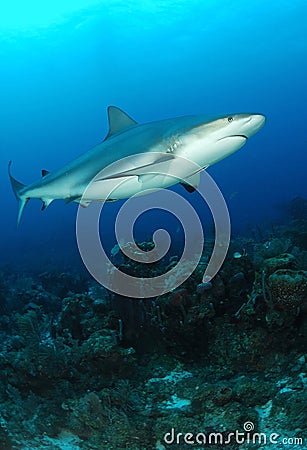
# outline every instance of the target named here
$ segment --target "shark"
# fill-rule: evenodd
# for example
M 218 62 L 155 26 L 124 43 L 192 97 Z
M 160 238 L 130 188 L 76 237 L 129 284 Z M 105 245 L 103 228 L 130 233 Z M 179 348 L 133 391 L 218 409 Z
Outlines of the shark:
M 42 210 L 46 209 L 54 200 L 63 200 L 67 203 L 75 202 L 85 207 L 94 201 L 112 201 L 129 198 L 135 195 L 142 195 L 180 183 L 185 187 L 188 192 L 193 192 L 199 184 L 201 171 L 227 157 L 242 147 L 248 139 L 262 128 L 266 120 L 264 115 L 256 113 L 237 113 L 209 118 L 203 115 L 184 116 L 140 124 L 117 106 L 109 106 L 107 110 L 109 128 L 106 136 L 102 142 L 53 172 L 42 170 L 42 178 L 26 186 L 14 178 L 11 172 L 11 160 L 8 166 L 8 171 L 13 191 L 19 204 L 17 221 L 19 225 L 26 203 L 31 199 L 38 198 L 43 202 Z M 182 161 L 189 161 L 194 164 L 182 164 Z M 173 165 L 177 165 L 174 172 Z M 181 164 L 176 163 L 180 160 Z

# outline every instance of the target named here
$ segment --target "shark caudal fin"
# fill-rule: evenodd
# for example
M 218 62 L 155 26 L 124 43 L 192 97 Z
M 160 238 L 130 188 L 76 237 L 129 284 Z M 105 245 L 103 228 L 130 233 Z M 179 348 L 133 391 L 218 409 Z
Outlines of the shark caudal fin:
M 8 171 L 11 183 L 12 188 L 15 196 L 18 201 L 19 208 L 18 209 L 17 226 L 19 225 L 24 208 L 25 208 L 26 204 L 29 199 L 25 197 L 21 194 L 22 189 L 26 186 L 25 185 L 21 183 L 14 178 L 11 173 L 11 165 L 12 161 L 10 161 L 8 167 Z

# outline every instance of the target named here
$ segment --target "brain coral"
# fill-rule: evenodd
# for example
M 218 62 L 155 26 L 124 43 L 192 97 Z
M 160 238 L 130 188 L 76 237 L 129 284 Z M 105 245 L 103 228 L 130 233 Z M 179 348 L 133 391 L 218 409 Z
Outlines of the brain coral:
M 284 310 L 298 309 L 301 306 L 306 298 L 307 292 L 307 271 L 296 271 L 288 269 L 280 269 L 269 276 L 268 282 L 271 295 L 270 301 L 271 305 Z
M 295 322 L 296 318 L 303 308 L 304 301 L 306 305 L 307 285 L 307 271 L 296 271 L 288 269 L 280 269 L 269 276 L 267 285 L 269 294 L 266 299 L 268 307 L 266 315 L 266 321 L 269 328 L 274 329 L 277 327 L 287 327 L 292 326 Z

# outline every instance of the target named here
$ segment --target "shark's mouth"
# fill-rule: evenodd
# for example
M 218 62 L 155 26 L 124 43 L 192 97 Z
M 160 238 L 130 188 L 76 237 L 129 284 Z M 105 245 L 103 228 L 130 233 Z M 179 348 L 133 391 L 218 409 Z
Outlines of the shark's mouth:
M 239 135 L 232 135 L 228 137 L 242 137 L 246 139 L 247 141 L 248 137 L 247 136 L 242 134 L 237 134 Z
M 241 138 L 240 137 L 245 139 L 246 141 L 248 138 L 248 136 L 241 134 L 237 134 L 239 135 L 231 135 L 220 138 L 219 141 L 226 139 L 233 138 L 239 138 L 237 137 Z

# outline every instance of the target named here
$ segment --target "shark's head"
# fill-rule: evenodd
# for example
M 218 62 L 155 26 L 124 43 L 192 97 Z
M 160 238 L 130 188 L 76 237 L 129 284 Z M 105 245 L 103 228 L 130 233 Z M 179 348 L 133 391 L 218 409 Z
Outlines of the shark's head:
M 254 135 L 257 131 L 261 129 L 265 122 L 265 117 L 260 114 L 233 114 L 209 121 L 194 124 L 180 136 L 180 145 L 178 149 L 178 155 L 183 156 L 195 162 L 203 167 L 207 167 L 223 159 L 239 149 L 246 143 L 247 139 Z

